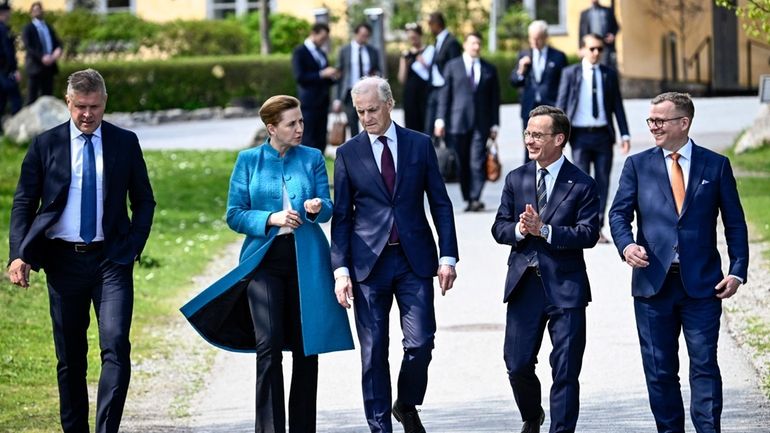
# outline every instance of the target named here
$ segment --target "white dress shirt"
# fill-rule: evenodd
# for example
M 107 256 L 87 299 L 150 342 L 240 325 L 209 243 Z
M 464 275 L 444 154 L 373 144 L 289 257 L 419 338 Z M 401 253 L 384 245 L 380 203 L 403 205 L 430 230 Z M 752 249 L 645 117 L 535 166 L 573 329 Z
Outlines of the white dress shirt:
M 547 55 L 547 51 L 548 47 L 544 46 L 542 50 L 534 48 L 532 50 L 532 65 L 535 78 L 536 82 L 540 83 L 546 64 Z
M 547 201 L 546 209 L 550 205 L 552 192 L 555 185 L 555 181 L 562 167 L 565 160 L 565 156 L 561 154 L 560 158 L 546 167 L 541 167 L 539 163 L 536 162 L 535 186 L 539 179 L 541 168 L 545 168 L 548 172 L 545 176 L 546 193 Z M 515 229 L 515 235 L 518 242 L 522 240 L 526 237 L 520 233 L 520 222 L 517 222 Z M 551 224 L 546 224 L 549 228 L 549 233 L 546 241 L 550 244 L 552 239 Z M 532 203 L 533 207 L 537 208 L 537 203 Z
M 41 45 L 43 49 L 43 54 L 51 54 L 53 50 L 53 43 L 50 31 L 48 27 L 45 22 L 39 19 L 33 17 L 32 22 L 36 28 L 38 35 L 41 40 Z
M 46 231 L 46 237 L 53 239 L 60 239 L 70 242 L 83 242 L 80 233 L 82 183 L 83 163 L 83 153 L 85 146 L 85 139 L 82 133 L 70 119 L 70 126 L 71 178 L 65 207 L 59 220 Z M 95 237 L 92 241 L 104 241 L 104 236 L 102 224 L 103 212 L 103 150 L 101 125 L 94 132 L 91 139 L 94 149 L 96 172 L 96 187 L 97 191 L 96 202 L 96 220 L 97 224 Z
M 361 78 L 365 76 L 365 71 L 372 71 L 371 60 L 369 56 L 369 52 L 366 48 L 355 41 L 351 41 L 350 45 L 351 49 L 350 66 L 350 76 L 347 81 L 351 89 Z M 359 59 L 359 51 L 361 54 L 361 61 L 364 71 L 360 71 L 358 59 Z
M 321 68 L 325 68 L 327 65 L 327 63 L 324 56 L 321 52 L 319 48 L 314 44 L 310 38 L 305 38 L 304 44 L 308 49 L 318 64 Z
M 474 80 L 474 85 L 477 86 L 480 80 L 480 63 L 478 58 L 473 58 L 463 52 L 462 56 L 465 66 L 466 76 L 470 77 L 471 66 L 473 68 Z
M 578 102 L 577 107 L 572 123 L 572 127 L 599 127 L 608 125 L 604 104 L 604 98 L 603 85 L 599 65 L 592 65 L 588 60 L 584 58 L 581 63 L 582 67 L 582 80 L 580 85 Z M 592 101 L 592 83 L 594 71 L 594 67 L 596 68 L 597 80 L 597 97 L 599 118 L 593 118 Z
M 432 83 L 431 83 L 433 87 L 442 87 L 445 83 L 445 81 L 439 70 L 438 65 L 436 65 L 434 60 L 432 67 Z M 436 36 L 435 51 L 433 59 L 437 57 L 449 33 L 448 29 L 444 29 Z
M 394 162 L 394 167 L 398 174 L 398 156 L 397 136 L 396 132 L 395 123 L 391 121 L 389 128 L 382 135 L 387 138 L 388 146 L 392 154 Z M 379 139 L 380 135 L 368 134 L 369 139 L 372 147 L 373 155 L 379 171 L 381 172 L 381 158 L 384 148 L 383 144 Z M 351 276 L 348 267 L 340 267 L 334 270 L 334 275 L 335 279 L 344 276 Z M 439 264 L 444 265 L 455 266 L 457 261 L 455 257 L 444 256 L 439 259 Z

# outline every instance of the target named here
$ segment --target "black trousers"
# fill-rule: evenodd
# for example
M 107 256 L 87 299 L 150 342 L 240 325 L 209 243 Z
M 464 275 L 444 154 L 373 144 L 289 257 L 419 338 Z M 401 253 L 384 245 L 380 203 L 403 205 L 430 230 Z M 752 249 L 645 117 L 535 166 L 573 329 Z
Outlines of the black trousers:
M 101 248 L 86 252 L 76 252 L 72 244 L 61 241 L 50 241 L 50 254 L 44 266 L 47 278 L 54 342 L 57 359 L 57 375 L 60 398 L 60 412 L 62 428 L 65 433 L 89 433 L 88 417 L 89 411 L 88 391 L 86 379 L 87 365 L 87 331 L 90 320 L 89 310 L 93 302 L 99 332 L 99 346 L 101 353 L 101 370 L 97 396 L 96 433 L 118 433 L 129 384 L 131 371 L 129 334 L 133 307 L 133 264 L 123 265 L 115 263 L 105 258 Z
M 52 68 L 45 68 L 37 74 L 31 75 L 28 76 L 28 84 L 27 105 L 31 105 L 39 96 L 52 95 L 53 93 L 53 83 L 55 74 Z
M 599 193 L 600 211 L 599 215 L 600 227 L 604 227 L 606 209 L 608 200 L 610 177 L 613 159 L 613 152 L 614 138 L 608 128 L 583 128 L 573 127 L 569 141 L 572 148 L 573 163 L 587 174 L 592 176 L 596 181 Z M 593 164 L 593 174 L 590 172 Z
M 464 134 L 448 134 L 448 139 L 452 147 L 457 151 L 459 166 L 461 192 L 464 201 L 471 202 L 480 200 L 481 194 L 486 181 L 486 173 L 485 169 L 486 157 L 486 142 L 489 134 L 477 130 L 473 130 Z
M 328 111 L 328 107 L 325 105 L 321 107 L 307 107 L 303 105 L 301 110 L 304 118 L 304 127 L 303 144 L 320 150 L 323 154 L 327 145 L 327 133 Z
M 316 407 L 318 364 L 318 355 L 305 356 L 303 348 L 296 255 L 293 234 L 276 237 L 252 278 L 246 290 L 255 331 L 257 359 L 255 433 L 285 433 L 286 417 L 284 407 L 284 398 L 282 360 L 282 349 L 291 349 L 293 363 L 289 404 L 289 432 L 294 433 L 314 433 L 316 426 Z

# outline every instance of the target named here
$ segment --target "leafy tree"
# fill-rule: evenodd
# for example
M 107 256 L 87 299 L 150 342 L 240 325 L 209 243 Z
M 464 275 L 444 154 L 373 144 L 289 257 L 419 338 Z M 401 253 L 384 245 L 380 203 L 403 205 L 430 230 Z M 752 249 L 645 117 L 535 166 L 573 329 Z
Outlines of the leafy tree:
M 528 42 L 528 27 L 532 20 L 528 13 L 521 4 L 512 4 L 500 18 L 497 27 L 497 31 L 501 50 L 515 52 L 526 47 Z
M 770 43 L 770 0 L 747 0 L 746 6 L 736 6 L 735 0 L 716 0 L 716 5 L 729 9 L 735 10 L 736 15 L 743 20 L 742 25 L 744 30 L 749 37 L 756 38 L 763 37 L 766 42 Z

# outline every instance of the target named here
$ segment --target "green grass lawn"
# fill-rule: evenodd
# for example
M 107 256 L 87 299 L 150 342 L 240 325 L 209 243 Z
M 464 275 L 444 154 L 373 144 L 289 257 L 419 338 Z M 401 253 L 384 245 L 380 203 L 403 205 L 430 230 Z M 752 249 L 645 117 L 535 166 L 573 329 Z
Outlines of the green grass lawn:
M 191 287 L 191 278 L 200 273 L 208 262 L 238 236 L 225 225 L 224 218 L 229 177 L 237 153 L 230 151 L 149 151 L 145 155 L 157 203 L 152 233 L 142 257 L 142 263 L 135 267 L 135 302 L 132 332 L 132 357 L 134 363 L 141 363 L 142 358 L 162 356 L 164 349 L 162 329 L 186 299 Z M 58 396 L 55 371 L 56 367 L 44 274 L 33 274 L 31 288 L 23 289 L 11 285 L 4 273 L 0 287 L 0 432 L 50 432 L 59 430 L 58 411 Z M 25 151 L 0 142 L 0 250 L 7 261 L 8 233 L 10 210 L 20 167 Z M 95 321 L 93 317 L 89 338 L 89 380 L 94 384 L 98 379 L 100 362 Z
M 770 241 L 770 144 L 760 149 L 738 155 L 731 152 L 729 156 L 736 172 L 737 183 L 742 203 L 751 227 L 750 233 L 752 241 Z

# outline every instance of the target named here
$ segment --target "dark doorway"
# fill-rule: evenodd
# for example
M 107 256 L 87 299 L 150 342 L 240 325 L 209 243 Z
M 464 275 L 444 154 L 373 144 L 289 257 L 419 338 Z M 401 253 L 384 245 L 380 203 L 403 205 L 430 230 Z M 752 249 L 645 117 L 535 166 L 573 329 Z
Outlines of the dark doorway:
M 729 92 L 740 89 L 739 82 L 739 62 L 738 31 L 737 18 L 734 11 L 718 6 L 713 6 L 713 40 L 714 44 L 713 71 L 713 90 L 718 93 Z M 736 5 L 736 0 L 731 0 L 732 5 Z

